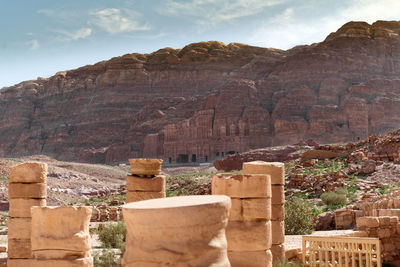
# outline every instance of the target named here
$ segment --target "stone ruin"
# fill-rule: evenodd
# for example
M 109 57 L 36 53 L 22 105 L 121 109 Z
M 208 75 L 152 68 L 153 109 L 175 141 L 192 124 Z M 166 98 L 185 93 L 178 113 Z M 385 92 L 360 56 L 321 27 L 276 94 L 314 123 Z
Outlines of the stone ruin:
M 166 177 L 160 174 L 161 170 L 161 166 L 163 161 L 158 159 L 129 159 L 131 168 L 132 175 L 128 175 L 126 185 L 127 190 L 126 197 L 126 201 L 127 203 L 157 198 L 164 198 L 166 195 L 165 191 L 166 187 Z
M 250 266 L 272 266 L 273 261 L 284 257 L 284 163 L 249 162 L 244 165 L 244 175 L 217 175 L 213 177 L 212 188 L 214 195 L 165 198 L 165 176 L 159 175 L 162 161 L 149 159 L 131 159 L 132 175 L 127 176 L 127 204 L 122 207 L 125 222 L 127 226 L 126 251 L 122 260 L 124 266 L 139 266 L 149 262 L 174 265 L 185 264 L 200 266 Z M 8 266 L 45 266 L 65 266 L 88 267 L 93 266 L 93 260 L 90 254 L 90 244 L 89 223 L 93 216 L 92 207 L 46 207 L 46 187 L 47 165 L 42 163 L 24 163 L 11 168 L 9 189 L 10 207 Z M 158 198 L 139 202 L 137 201 L 150 198 Z M 155 247 L 159 253 L 154 253 Z
M 163 199 L 156 199 L 127 204 L 123 206 L 123 211 L 127 229 L 126 248 L 122 261 L 122 267 L 142 266 L 230 266 L 227 254 L 227 244 L 225 236 L 225 231 L 228 221 L 229 210 L 231 205 L 229 197 L 225 196 L 212 196 L 194 196 L 174 197 Z
M 89 226 L 91 214 L 91 207 L 31 207 L 32 218 L 31 243 L 33 260 L 31 266 L 34 267 L 51 267 L 55 266 L 60 267 L 89 267 L 93 266 L 93 259 L 90 254 L 91 246 L 91 240 L 89 232 Z
M 243 164 L 243 175 L 234 175 L 220 174 L 213 177 L 212 184 L 212 193 L 230 196 L 232 201 L 232 206 L 227 229 L 228 252 L 229 260 L 233 266 L 272 266 L 272 263 L 280 259 L 284 258 L 285 253 L 284 242 L 284 163 L 270 163 L 256 161 Z
M 32 218 L 30 210 L 32 206 L 37 206 L 41 207 L 46 206 L 47 186 L 46 187 L 47 169 L 47 165 L 42 163 L 24 163 L 19 165 L 15 166 L 10 169 L 9 188 L 9 202 L 10 200 L 9 214 L 10 218 L 8 226 L 8 255 L 7 266 L 11 267 L 28 266 L 33 262 L 31 250 L 31 232 Z

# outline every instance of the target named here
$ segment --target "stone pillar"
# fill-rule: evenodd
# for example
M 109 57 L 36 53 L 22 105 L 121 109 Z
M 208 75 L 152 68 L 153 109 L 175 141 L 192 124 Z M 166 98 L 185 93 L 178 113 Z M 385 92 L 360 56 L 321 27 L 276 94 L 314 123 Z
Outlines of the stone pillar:
M 31 214 L 30 210 L 32 206 L 46 206 L 46 196 L 47 188 L 46 184 L 47 172 L 47 164 L 43 163 L 30 162 L 28 163 L 23 163 L 10 168 L 9 186 L 8 190 L 10 207 L 9 205 L 9 213 L 10 217 L 8 225 L 8 255 L 7 266 L 13 267 L 24 266 L 30 266 L 32 260 L 31 249 Z
M 132 175 L 127 175 L 127 190 L 126 201 L 127 203 L 157 198 L 165 198 L 166 177 L 160 174 L 161 170 L 161 166 L 163 161 L 159 159 L 129 159 L 131 167 L 131 171 Z
M 31 233 L 32 239 L 32 254 L 34 259 L 31 266 L 34 267 L 65 267 L 69 266 L 80 267 L 93 267 L 93 259 L 90 254 L 91 244 L 89 229 L 89 225 L 92 211 L 92 207 L 78 207 L 31 207 L 32 219 L 32 229 Z
M 231 197 L 232 206 L 226 233 L 228 245 L 228 256 L 232 266 L 265 267 L 272 267 L 272 254 L 270 250 L 272 242 L 272 235 L 271 231 L 272 227 L 271 220 L 271 187 L 269 175 L 236 175 L 218 174 L 212 178 L 212 195 L 226 195 Z
M 279 162 L 272 162 L 255 161 L 243 163 L 243 174 L 250 174 L 248 175 L 258 174 L 271 175 L 271 189 L 272 193 L 271 206 L 272 240 L 272 245 L 271 250 L 273 257 L 273 262 L 274 262 L 285 257 L 285 249 L 284 245 L 285 233 L 284 225 L 285 213 L 284 204 L 285 200 L 284 187 L 284 175 L 285 177 L 284 168 L 284 164 Z
M 227 255 L 227 244 L 225 234 L 225 230 L 228 220 L 228 216 L 231 203 L 229 198 L 225 196 L 207 196 L 189 196 L 155 199 L 123 205 L 123 216 L 127 228 L 126 249 L 122 261 L 122 267 L 144 266 L 230 266 Z

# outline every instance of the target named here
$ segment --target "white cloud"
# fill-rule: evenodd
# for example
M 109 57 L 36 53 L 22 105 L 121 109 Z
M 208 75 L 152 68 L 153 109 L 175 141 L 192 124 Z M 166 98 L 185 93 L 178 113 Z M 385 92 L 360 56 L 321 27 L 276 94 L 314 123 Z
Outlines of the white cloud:
M 81 28 L 77 30 L 72 32 L 68 31 L 60 30 L 55 30 L 55 32 L 62 34 L 62 37 L 60 39 L 63 41 L 75 41 L 81 39 L 85 39 L 92 35 L 92 29 L 90 28 Z
M 193 0 L 184 2 L 180 2 L 173 0 L 168 0 L 165 5 L 158 10 L 158 12 L 165 15 L 178 16 L 190 16 L 196 18 L 195 23 L 202 26 L 213 26 L 223 22 L 228 22 L 236 19 L 261 13 L 264 8 L 278 5 L 287 1 L 285 0 L 268 0 L 270 1 L 262 0 Z
M 96 26 L 101 29 L 111 34 L 115 34 L 127 32 L 137 31 L 141 31 L 150 30 L 150 26 L 146 24 L 141 24 L 138 20 L 141 15 L 133 11 L 124 10 L 122 11 L 116 8 L 108 8 L 106 9 L 90 12 L 89 24 Z
M 377 20 L 400 20 L 400 1 L 396 0 L 351 0 L 352 3 L 350 7 L 341 12 L 342 17 L 348 20 L 359 20 L 366 21 L 372 23 Z
M 396 0 L 353 0 L 347 2 L 348 6 L 340 10 L 332 10 L 329 15 L 315 15 L 314 17 L 305 19 L 302 15 L 302 9 L 307 8 L 313 8 L 308 5 L 307 1 L 301 5 L 293 6 L 285 10 L 280 14 L 266 20 L 251 34 L 248 40 L 250 44 L 261 46 L 287 49 L 297 45 L 308 44 L 323 41 L 330 33 L 335 31 L 344 24 L 350 21 L 365 21 L 369 23 L 373 23 L 377 20 L 400 20 L 400 1 Z M 318 8 L 314 11 L 318 14 Z
M 31 50 L 37 50 L 40 46 L 38 40 L 34 39 L 29 41 L 28 40 L 25 44 L 30 47 L 28 48 Z

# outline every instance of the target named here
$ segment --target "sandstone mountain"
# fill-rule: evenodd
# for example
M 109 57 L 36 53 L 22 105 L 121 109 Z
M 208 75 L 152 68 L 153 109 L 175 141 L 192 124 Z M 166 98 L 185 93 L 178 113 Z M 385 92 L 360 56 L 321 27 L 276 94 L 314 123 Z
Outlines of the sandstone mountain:
M 400 27 L 400 21 L 378 21 L 370 25 L 364 22 L 349 22 L 327 37 L 323 42 L 294 48 L 286 51 L 256 47 L 236 43 L 204 42 L 191 44 L 181 49 L 165 48 L 150 54 L 129 54 L 70 71 L 60 72 L 52 77 L 23 82 L 0 90 L 0 157 L 38 154 L 45 154 L 59 159 L 101 163 L 124 162 L 130 157 L 159 157 L 169 162 L 202 162 L 255 148 L 292 143 L 311 138 L 321 143 L 364 139 L 372 133 L 381 134 L 400 127 Z

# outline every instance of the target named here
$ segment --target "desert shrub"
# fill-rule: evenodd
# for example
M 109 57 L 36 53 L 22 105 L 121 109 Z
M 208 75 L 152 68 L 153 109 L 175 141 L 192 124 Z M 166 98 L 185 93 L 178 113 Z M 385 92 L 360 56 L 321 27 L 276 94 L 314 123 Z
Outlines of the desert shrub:
M 276 267 L 303 267 L 304 265 L 304 264 L 297 262 L 289 261 L 286 259 L 283 259 L 276 261 L 273 266 Z
M 114 251 L 112 250 L 103 249 L 101 252 L 95 252 L 93 256 L 93 259 L 94 267 L 119 267 L 121 266 L 120 259 L 120 255 Z
M 312 209 L 306 201 L 302 199 L 298 198 L 292 198 L 285 203 L 285 233 L 289 235 L 301 235 L 308 234 L 312 233 L 314 224 L 314 218 L 317 216 L 313 213 Z
M 122 254 L 124 253 L 125 249 L 125 248 L 126 227 L 123 221 L 120 221 L 115 224 L 110 224 L 105 226 L 101 229 L 99 230 L 98 235 L 99 239 L 102 244 L 103 248 L 115 248 L 120 249 Z
M 320 197 L 321 199 L 326 205 L 331 206 L 342 206 L 346 204 L 347 203 L 347 199 L 345 194 L 341 194 L 336 192 L 324 192 Z
M 337 188 L 335 191 L 336 193 L 346 195 L 348 193 L 348 189 L 344 187 L 339 187 L 341 188 Z

